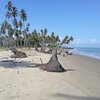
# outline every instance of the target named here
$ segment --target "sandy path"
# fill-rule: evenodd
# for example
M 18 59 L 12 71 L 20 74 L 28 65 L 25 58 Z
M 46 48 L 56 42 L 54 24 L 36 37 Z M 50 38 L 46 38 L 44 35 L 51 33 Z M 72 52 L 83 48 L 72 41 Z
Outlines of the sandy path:
M 28 58 L 21 59 L 17 59 L 17 62 L 23 62 L 21 63 L 17 63 L 15 68 L 11 61 L 10 63 L 6 62 L 2 64 L 2 62 L 0 62 L 0 68 L 2 68 L 2 70 L 0 73 L 0 100 L 44 100 L 100 100 L 100 88 L 99 86 L 100 82 L 99 77 L 100 79 L 100 61 L 93 59 L 91 59 L 87 57 L 74 55 L 72 56 L 63 57 L 61 56 L 60 55 L 59 60 L 64 67 L 65 68 L 69 69 L 69 71 L 64 73 L 52 73 L 44 71 L 41 71 L 40 69 L 32 67 L 26 67 L 33 64 L 34 63 L 42 63 L 40 62 L 40 58 L 44 61 L 42 62 L 47 62 L 49 59 L 51 55 L 45 54 L 37 53 L 33 51 L 24 51 L 27 53 L 28 57 Z M 3 52 L 5 56 L 2 57 L 5 57 L 7 53 L 8 53 L 8 58 L 8 60 L 12 60 L 9 57 L 10 53 L 8 52 L 4 52 Z M 0 56 L 1 58 L 1 54 Z M 8 68 L 7 66 L 8 64 Z

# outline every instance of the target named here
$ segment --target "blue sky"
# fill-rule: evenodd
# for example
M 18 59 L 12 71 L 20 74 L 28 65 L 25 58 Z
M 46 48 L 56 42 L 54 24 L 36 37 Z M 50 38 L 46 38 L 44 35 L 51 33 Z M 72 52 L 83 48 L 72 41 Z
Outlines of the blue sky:
M 73 36 L 74 38 L 74 42 L 70 44 L 74 46 L 79 46 L 96 47 L 100 47 L 100 0 L 11 0 L 12 2 L 18 9 L 19 10 L 23 8 L 26 10 L 28 18 L 27 22 L 29 22 L 31 26 L 30 29 L 30 31 L 36 29 L 39 31 L 44 28 L 46 28 L 48 29 L 48 33 L 51 34 L 51 32 L 55 32 L 55 34 L 60 36 L 61 40 L 65 35 Z M 5 15 L 4 17 L 5 11 L 5 5 L 7 4 L 8 0 L 0 0 L 0 23 L 5 19 Z

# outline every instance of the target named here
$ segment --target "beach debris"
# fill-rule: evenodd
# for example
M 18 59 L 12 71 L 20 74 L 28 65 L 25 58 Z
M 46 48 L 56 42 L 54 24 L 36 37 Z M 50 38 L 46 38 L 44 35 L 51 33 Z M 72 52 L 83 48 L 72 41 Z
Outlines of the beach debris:
M 10 50 L 15 54 L 10 57 L 12 58 L 26 58 L 27 56 L 24 52 L 16 50 L 15 48 L 11 48 Z
M 57 49 L 54 49 L 53 52 L 52 56 L 49 61 L 49 62 L 45 64 L 41 64 L 37 65 L 40 69 L 50 72 L 65 72 L 66 71 L 59 62 L 58 60 L 57 53 Z
M 40 60 L 43 65 L 43 62 L 41 58 L 40 59 Z

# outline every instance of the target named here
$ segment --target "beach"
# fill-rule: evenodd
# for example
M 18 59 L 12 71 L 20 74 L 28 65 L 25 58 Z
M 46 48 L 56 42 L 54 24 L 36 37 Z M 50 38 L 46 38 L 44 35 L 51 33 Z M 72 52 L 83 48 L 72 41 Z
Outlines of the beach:
M 41 64 L 41 62 L 40 58 L 42 59 L 43 63 L 44 63 L 48 62 L 51 56 L 51 54 L 45 54 L 37 52 L 32 49 L 30 50 L 26 50 L 24 51 L 27 55 L 29 57 L 25 58 L 18 58 L 15 60 L 12 58 L 9 57 L 12 55 L 11 51 L 0 51 L 0 100 L 100 100 L 100 60 L 99 60 L 85 56 L 78 55 L 72 54 L 74 55 L 66 55 L 64 58 L 62 55 L 58 55 L 58 57 L 59 61 L 64 68 L 67 69 L 67 72 L 59 73 L 49 72 L 40 70 L 38 67 L 34 67 L 34 65 Z

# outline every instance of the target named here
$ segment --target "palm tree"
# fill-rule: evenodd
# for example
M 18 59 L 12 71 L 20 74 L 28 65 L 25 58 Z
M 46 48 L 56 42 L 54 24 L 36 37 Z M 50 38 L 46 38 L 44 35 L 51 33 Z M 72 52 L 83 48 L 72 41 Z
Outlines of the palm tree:
M 21 20 L 20 22 L 19 20 L 18 25 L 21 31 L 23 25 Z
M 59 36 L 57 34 L 56 38 L 56 42 L 60 42 Z
M 14 46 L 14 40 L 13 36 L 14 34 L 14 30 L 11 25 L 12 24 L 8 24 L 7 28 L 8 34 L 8 36 L 9 46 L 12 46 L 10 47 Z
M 12 15 L 14 18 L 17 17 L 18 11 L 16 7 L 13 7 L 12 10 Z
M 21 9 L 20 14 L 20 18 L 23 22 L 23 25 L 24 27 L 25 28 L 24 23 L 27 19 L 26 13 L 24 9 Z M 24 41 L 24 45 L 25 47 L 26 37 L 26 30 L 24 29 L 23 31 Z
M 12 13 L 8 11 L 7 10 L 6 17 L 6 18 L 10 19 L 12 15 Z
M 28 23 L 26 29 L 27 32 L 29 32 L 30 23 Z
M 69 38 L 71 42 L 72 40 L 73 42 L 74 38 L 72 36 Z
M 41 47 L 41 52 L 45 52 L 45 40 L 44 36 L 44 32 L 41 28 L 41 40 L 42 38 Z
M 43 29 L 41 29 L 41 36 L 43 36 Z
M 19 33 L 20 37 L 19 35 L 20 38 L 19 38 L 21 49 L 22 47 L 22 36 L 21 38 L 22 33 L 22 29 L 23 25 L 21 19 L 18 23 L 19 29 L 20 27 Z
M 16 18 L 14 18 L 13 23 L 14 27 L 17 28 L 18 28 L 18 23 Z
M 27 20 L 27 18 L 26 13 L 24 9 L 23 8 L 20 12 L 20 17 L 23 22 Z
M 9 23 L 7 27 L 8 32 L 8 36 L 11 37 L 13 37 L 14 32 L 13 31 L 15 30 L 13 30 L 11 25 Z
M 8 5 L 7 3 L 6 7 L 8 11 L 6 13 L 6 18 L 9 18 L 7 19 L 11 18 L 12 14 L 12 7 L 13 9 L 12 5 L 13 6 L 11 1 L 8 1 Z
M 66 35 L 62 42 L 62 44 L 65 43 L 66 44 L 67 43 L 68 44 L 69 39 L 67 38 L 70 38 Z
M 10 1 L 8 1 L 8 5 L 7 3 L 6 8 L 9 10 L 7 11 L 12 11 L 12 2 Z
M 6 31 L 8 24 L 6 20 L 2 23 L 1 28 L 0 30 L 1 34 L 6 35 Z
M 45 28 L 44 31 L 44 36 L 46 36 L 48 31 L 47 32 L 47 28 Z
M 51 34 L 51 43 L 55 44 L 56 40 L 55 33 L 53 31 Z
M 26 39 L 25 37 L 26 41 L 25 41 L 27 46 L 30 48 L 30 43 L 29 42 L 28 35 L 30 24 L 29 22 L 26 27 Z

